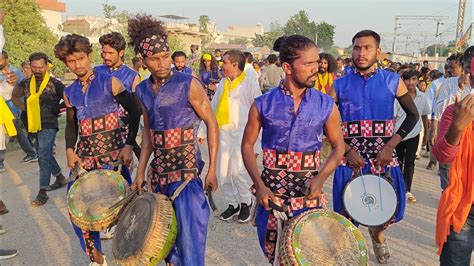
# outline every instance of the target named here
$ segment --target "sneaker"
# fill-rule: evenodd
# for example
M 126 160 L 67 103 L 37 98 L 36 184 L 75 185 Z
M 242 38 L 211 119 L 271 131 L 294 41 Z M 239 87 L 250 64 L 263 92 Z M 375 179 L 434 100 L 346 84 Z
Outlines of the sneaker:
M 241 223 L 245 223 L 249 221 L 251 217 L 250 213 L 251 213 L 252 202 L 248 205 L 244 203 L 241 204 L 240 208 L 240 212 L 238 216 L 238 222 Z
M 410 203 L 416 203 L 416 199 L 414 195 L 410 192 L 407 192 L 406 195 L 407 201 Z
M 96 262 L 90 262 L 89 266 L 99 266 L 97 265 L 107 266 L 106 257 L 104 254 L 103 257 L 104 261 L 103 264 L 100 264 Z
M 6 249 L 0 249 L 0 259 L 9 259 L 15 257 L 18 253 L 16 249 L 4 250 Z
M 429 163 L 426 168 L 428 170 L 434 170 L 436 166 L 436 164 L 432 162 L 429 162 Z
M 219 218 L 224 221 L 228 221 L 232 219 L 235 216 L 239 214 L 240 209 L 239 207 L 235 208 L 231 205 L 229 205 L 229 207 L 221 214 Z
M 108 240 L 113 238 L 115 233 L 115 227 L 117 226 L 113 226 L 111 227 L 106 229 L 100 232 L 100 236 L 101 240 Z
M 6 170 L 3 164 L 0 164 L 0 173 L 7 171 Z
M 24 164 L 32 162 L 37 162 L 38 160 L 38 155 L 35 155 L 33 156 L 28 155 L 24 157 L 22 163 L 23 164 Z

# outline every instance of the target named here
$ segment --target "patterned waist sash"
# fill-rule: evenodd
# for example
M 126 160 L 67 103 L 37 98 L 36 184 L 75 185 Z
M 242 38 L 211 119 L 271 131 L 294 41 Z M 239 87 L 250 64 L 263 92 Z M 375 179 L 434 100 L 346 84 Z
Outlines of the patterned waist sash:
M 184 180 L 198 178 L 198 169 L 196 159 L 196 146 L 194 134 L 194 126 L 184 128 L 178 128 L 160 131 L 151 131 L 152 143 L 154 150 L 154 157 L 150 165 L 148 173 L 153 190 L 159 185 L 163 189 L 167 184 Z
M 395 124 L 394 120 L 361 120 L 359 121 L 343 122 L 343 132 L 344 138 L 365 137 L 392 137 L 394 133 Z
M 263 167 L 270 169 L 282 169 L 286 170 L 290 172 L 299 172 L 314 171 L 319 169 L 320 165 L 319 155 L 319 151 L 300 152 L 288 151 L 278 151 L 273 149 L 269 149 L 265 148 L 263 155 Z
M 101 169 L 103 164 L 107 164 L 118 159 L 119 154 L 123 144 L 121 137 L 121 131 L 119 125 L 119 121 L 118 112 L 114 112 L 93 118 L 85 119 L 79 121 L 79 140 L 77 146 L 77 154 L 83 160 L 86 170 Z

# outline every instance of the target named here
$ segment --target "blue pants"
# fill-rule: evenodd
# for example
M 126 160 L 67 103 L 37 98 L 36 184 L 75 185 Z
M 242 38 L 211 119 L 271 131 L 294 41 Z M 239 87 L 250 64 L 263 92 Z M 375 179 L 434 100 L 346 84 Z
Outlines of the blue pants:
M 50 184 L 50 179 L 52 175 L 56 177 L 61 174 L 61 170 L 53 154 L 53 148 L 55 141 L 57 129 L 43 129 L 37 133 L 38 145 L 38 153 L 39 157 L 38 160 L 40 171 L 40 189 L 47 189 Z
M 440 265 L 458 266 L 468 266 L 471 260 L 471 256 L 474 246 L 474 209 L 472 206 L 469 215 L 466 222 L 459 233 L 454 232 L 452 228 L 445 244 L 444 244 L 442 252 L 440 256 Z
M 346 186 L 353 178 L 353 169 L 348 166 L 338 166 L 335 171 L 333 185 L 333 203 L 334 211 L 346 216 L 348 218 L 357 226 L 358 224 L 349 217 L 346 212 L 344 207 L 343 198 L 344 190 Z M 392 185 L 395 190 L 396 194 L 398 198 L 398 205 L 394 216 L 394 220 L 389 222 L 397 222 L 403 220 L 406 203 L 406 192 L 403 175 L 400 169 L 397 165 L 396 167 L 386 167 L 385 170 L 390 172 L 392 180 Z M 372 174 L 370 164 L 366 163 L 362 170 L 362 174 Z
M 77 226 L 71 221 L 71 223 L 75 232 L 79 239 L 81 247 L 82 247 L 83 251 L 87 254 L 92 258 L 92 250 L 88 250 L 85 248 L 90 247 L 94 248 L 100 252 L 102 252 L 100 234 L 100 232 L 96 231 L 85 231 L 81 229 Z M 131 175 L 128 168 L 129 167 L 123 166 L 121 172 L 122 176 L 126 179 L 129 184 L 131 184 Z M 67 187 L 68 192 L 70 188 L 74 182 L 74 181 L 69 183 Z
M 205 253 L 207 233 L 207 228 L 209 219 L 210 211 L 204 192 L 202 182 L 200 178 L 196 178 L 189 182 L 187 186 L 173 202 L 173 206 L 176 216 L 178 224 L 178 232 L 176 241 L 166 260 L 175 265 L 205 265 Z M 161 192 L 160 186 L 157 186 L 156 191 L 170 197 L 183 181 L 168 184 Z

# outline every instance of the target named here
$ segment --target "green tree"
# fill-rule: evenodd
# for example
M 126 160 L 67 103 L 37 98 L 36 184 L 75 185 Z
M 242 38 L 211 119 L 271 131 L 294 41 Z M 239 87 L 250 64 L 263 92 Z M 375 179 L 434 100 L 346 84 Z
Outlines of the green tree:
M 104 16 L 109 19 L 111 19 L 115 17 L 117 9 L 117 7 L 111 4 L 110 4 L 108 0 L 105 0 L 102 4 Z
M 322 49 L 328 50 L 331 48 L 334 43 L 335 26 L 327 23 L 325 22 L 320 22 L 316 27 L 317 32 L 318 36 L 317 43 L 318 46 L 324 48 Z
M 443 44 L 438 44 L 436 48 L 436 44 L 432 44 L 434 45 L 431 45 L 426 48 L 426 52 L 428 55 L 429 56 L 435 56 L 435 54 L 438 53 L 440 57 L 448 56 L 449 50 L 448 46 L 447 46 Z M 435 52 L 436 49 L 436 53 Z
M 272 48 L 274 43 L 277 38 L 283 35 L 284 35 L 283 29 L 279 23 L 277 22 L 271 22 L 269 26 L 269 31 L 266 32 L 262 35 L 259 34 L 255 34 L 255 36 L 252 40 L 252 44 L 256 47 L 262 47 L 266 46 L 267 47 Z
M 55 58 L 53 49 L 59 38 L 53 34 L 47 26 L 36 3 L 32 0 L 2 0 L 0 3 L 0 9 L 5 10 L 4 31 L 6 42 L 4 49 L 9 53 L 9 60 L 12 65 L 19 66 L 24 61 L 28 59 L 29 55 L 34 52 L 45 52 L 52 61 L 54 66 L 52 72 L 56 75 L 61 75 L 67 70 L 62 62 Z
M 257 34 L 256 33 L 254 38 L 252 38 L 252 42 L 253 46 L 258 47 L 262 47 L 266 45 L 265 40 L 265 39 L 264 35 Z
M 283 28 L 284 35 L 292 35 L 296 34 L 305 36 L 314 41 L 316 37 L 317 31 L 317 26 L 315 22 L 310 20 L 306 11 L 300 10 L 298 13 L 290 17 Z
M 202 37 L 202 44 L 205 45 L 212 41 L 213 38 L 212 37 L 209 31 L 209 30 L 208 26 L 210 22 L 210 20 L 209 16 L 205 15 L 201 15 L 199 18 L 199 30 L 200 32 L 206 34 L 204 35 L 206 36 Z
M 245 37 L 238 37 L 240 38 L 236 38 L 229 41 L 229 44 L 237 44 L 244 45 L 248 43 L 249 41 L 249 39 Z

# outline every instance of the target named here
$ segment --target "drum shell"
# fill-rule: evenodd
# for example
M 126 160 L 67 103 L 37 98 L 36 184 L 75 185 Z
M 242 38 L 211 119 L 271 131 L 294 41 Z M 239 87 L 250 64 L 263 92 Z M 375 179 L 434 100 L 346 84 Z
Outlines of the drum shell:
M 72 210 L 73 208 L 75 193 L 76 189 L 87 179 L 93 177 L 99 173 L 101 174 L 115 175 L 119 181 L 118 185 L 124 188 L 120 196 L 115 200 L 118 201 L 123 197 L 125 197 L 129 190 L 129 186 L 127 182 L 120 173 L 110 170 L 95 170 L 86 173 L 79 177 L 72 185 L 67 195 L 67 200 L 68 212 L 70 216 L 72 222 L 77 226 L 83 230 L 88 231 L 101 231 L 107 229 L 117 221 L 120 213 L 123 207 L 123 205 L 116 208 L 103 214 L 103 218 L 99 220 L 92 220 L 88 217 L 84 215 L 77 214 Z M 96 180 L 100 182 L 102 181 L 107 182 L 103 179 L 99 178 Z M 100 187 L 100 184 L 96 185 Z
M 346 218 L 332 211 L 321 209 L 312 209 L 301 214 L 289 220 L 282 231 L 279 244 L 279 253 L 280 265 L 312 265 L 307 261 L 318 261 L 316 265 L 328 265 L 333 263 L 337 265 L 367 265 L 368 259 L 368 253 L 365 241 L 359 230 Z M 330 221 L 334 221 L 336 226 L 342 226 L 347 234 L 349 234 L 354 241 L 352 244 L 353 247 L 352 254 L 358 253 L 357 257 L 352 258 L 353 260 L 357 260 L 357 264 L 352 261 L 340 261 L 334 255 L 332 262 L 327 260 L 328 254 L 326 254 L 326 258 L 320 254 L 310 253 L 315 256 L 310 259 L 302 257 L 304 246 L 294 244 L 298 240 L 295 236 L 295 232 L 303 232 L 301 224 L 311 222 L 318 222 L 318 217 L 334 218 Z M 334 236 L 333 241 L 339 240 Z M 327 232 L 330 234 L 333 232 Z M 332 254 L 328 256 L 333 256 Z
M 166 258 L 174 245 L 177 235 L 178 228 L 176 216 L 170 199 L 164 195 L 159 193 L 145 193 L 135 198 L 124 210 L 118 221 L 114 239 L 112 245 L 112 250 L 116 261 L 121 265 L 155 265 Z M 119 249 L 119 241 L 122 241 L 123 225 L 128 223 L 124 220 L 129 217 L 128 212 L 132 211 L 135 200 L 139 200 L 144 194 L 155 197 L 154 205 L 153 220 L 150 226 L 150 230 L 146 234 L 143 244 L 139 249 L 135 251 L 133 255 L 126 257 L 121 256 Z

